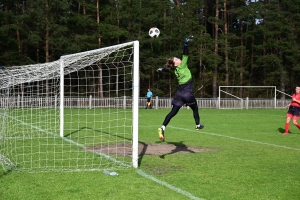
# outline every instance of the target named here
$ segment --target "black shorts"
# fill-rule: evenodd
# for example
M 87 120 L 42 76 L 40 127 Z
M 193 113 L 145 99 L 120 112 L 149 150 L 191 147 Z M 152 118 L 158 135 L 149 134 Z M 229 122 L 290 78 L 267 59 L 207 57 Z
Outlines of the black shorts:
M 185 84 L 181 85 L 179 85 L 175 96 L 172 101 L 172 105 L 176 105 L 181 107 L 182 106 L 185 104 L 188 106 L 193 104 L 197 104 L 196 100 L 193 93 L 193 89 L 194 85 L 193 85 L 192 81 L 190 81 Z
M 150 102 L 151 98 L 152 97 L 148 98 L 147 96 L 147 102 Z
M 289 106 L 289 110 L 288 110 L 287 114 L 294 116 L 299 116 L 300 108 L 300 107 L 293 106 Z

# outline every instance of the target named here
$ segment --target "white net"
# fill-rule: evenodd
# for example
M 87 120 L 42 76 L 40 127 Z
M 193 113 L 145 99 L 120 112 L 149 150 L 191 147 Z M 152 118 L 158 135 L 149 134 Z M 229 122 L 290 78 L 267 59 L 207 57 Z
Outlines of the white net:
M 133 114 L 132 110 L 133 94 L 134 50 L 134 42 L 109 47 L 65 56 L 58 61 L 42 64 L 8 67 L 0 70 L 0 89 L 1 93 L 0 100 L 0 163 L 4 170 L 12 168 L 16 170 L 73 171 L 100 170 L 111 168 L 132 166 L 132 146 Z

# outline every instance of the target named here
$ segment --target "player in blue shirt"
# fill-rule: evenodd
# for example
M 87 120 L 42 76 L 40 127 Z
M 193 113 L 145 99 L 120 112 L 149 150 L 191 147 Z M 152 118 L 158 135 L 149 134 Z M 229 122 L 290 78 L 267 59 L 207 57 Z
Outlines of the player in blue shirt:
M 147 93 L 146 97 L 147 95 L 147 100 L 145 109 L 147 109 L 149 107 L 151 110 L 152 108 L 152 96 L 153 94 L 149 88 Z

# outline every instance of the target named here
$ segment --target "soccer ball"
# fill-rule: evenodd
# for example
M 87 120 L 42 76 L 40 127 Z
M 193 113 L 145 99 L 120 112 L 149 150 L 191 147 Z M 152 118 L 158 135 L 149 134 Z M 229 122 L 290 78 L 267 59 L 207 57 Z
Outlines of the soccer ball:
M 159 36 L 160 32 L 160 30 L 158 28 L 154 27 L 150 29 L 149 32 L 149 36 L 153 38 L 155 38 Z

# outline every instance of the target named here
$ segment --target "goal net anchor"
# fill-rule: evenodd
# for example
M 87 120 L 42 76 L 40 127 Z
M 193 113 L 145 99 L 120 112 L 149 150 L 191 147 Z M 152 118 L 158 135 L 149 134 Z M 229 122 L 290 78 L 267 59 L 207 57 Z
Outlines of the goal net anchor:
M 15 165 L 6 157 L 1 154 L 0 155 L 0 166 L 2 166 L 3 170 L 6 172 L 11 171 L 15 169 L 16 169 L 16 165 Z

